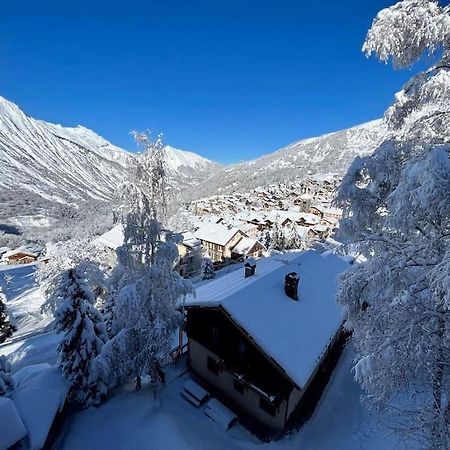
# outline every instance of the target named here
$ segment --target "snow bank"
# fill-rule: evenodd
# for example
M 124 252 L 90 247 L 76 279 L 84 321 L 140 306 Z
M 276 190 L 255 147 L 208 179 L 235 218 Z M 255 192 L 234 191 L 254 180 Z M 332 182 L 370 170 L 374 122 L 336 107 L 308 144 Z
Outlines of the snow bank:
M 20 416 L 13 402 L 8 398 L 2 396 L 0 399 L 0 449 L 7 449 L 19 441 L 26 436 L 27 432 Z

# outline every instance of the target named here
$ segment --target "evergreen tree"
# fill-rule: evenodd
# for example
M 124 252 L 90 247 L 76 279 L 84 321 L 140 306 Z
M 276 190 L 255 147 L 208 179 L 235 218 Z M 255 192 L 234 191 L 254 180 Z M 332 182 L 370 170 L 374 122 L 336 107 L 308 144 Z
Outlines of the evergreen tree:
M 285 239 L 284 232 L 283 228 L 280 223 L 280 221 L 277 217 L 274 224 L 272 229 L 271 240 L 271 244 L 270 249 L 276 250 L 280 250 L 281 251 L 285 249 Z
M 62 274 L 57 288 L 58 294 L 62 300 L 56 311 L 56 330 L 63 333 L 63 338 L 58 347 L 58 363 L 62 370 L 63 377 L 70 383 L 70 396 L 76 402 L 86 405 L 97 404 L 107 392 L 108 383 L 95 368 L 94 360 L 100 353 L 103 346 L 107 339 L 106 333 L 102 317 L 94 306 L 94 295 L 76 269 L 70 269 Z
M 283 230 L 284 238 L 284 249 L 288 250 L 297 249 L 301 249 L 303 246 L 303 244 L 297 230 L 296 224 L 293 222 L 285 226 L 287 227 Z
M 193 292 L 192 284 L 173 270 L 178 254 L 177 247 L 168 235 L 164 242 L 159 242 L 153 264 L 143 265 L 140 271 L 134 273 L 135 279 L 128 278 L 127 282 L 119 289 L 114 313 L 115 319 L 115 337 L 105 346 L 100 359 L 104 367 L 109 367 L 117 383 L 131 376 L 136 377 L 136 389 L 140 388 L 142 375 L 149 375 L 153 383 L 159 381 L 159 368 L 169 361 L 169 356 L 172 343 L 173 334 L 183 321 L 178 310 L 182 300 L 186 295 Z
M 344 178 L 338 194 L 338 202 L 344 209 L 344 218 L 340 224 L 340 229 L 348 243 L 357 247 L 366 260 L 356 265 L 342 277 L 338 300 L 345 314 L 345 325 L 351 332 L 356 354 L 355 376 L 365 390 L 364 403 L 370 407 L 382 411 L 411 438 L 421 439 L 421 448 L 450 448 L 450 296 L 450 151 L 448 130 L 450 123 L 450 19 L 448 6 L 441 7 L 437 1 L 419 0 L 406 0 L 380 12 L 369 31 L 364 47 L 367 54 L 375 53 L 384 63 L 391 59 L 395 67 L 410 67 L 427 52 L 436 59 L 434 65 L 424 72 L 412 78 L 396 96 L 396 100 L 385 116 L 389 131 L 386 139 L 371 156 L 356 159 Z
M 13 386 L 13 380 L 10 374 L 11 370 L 11 366 L 5 355 L 0 355 L 0 395 L 5 395 Z
M 202 280 L 213 279 L 215 276 L 214 264 L 210 257 L 206 254 L 203 259 L 201 265 L 201 278 Z
M 13 332 L 13 328 L 9 321 L 5 306 L 5 297 L 0 287 L 0 343 L 4 342 L 7 338 L 11 336 Z

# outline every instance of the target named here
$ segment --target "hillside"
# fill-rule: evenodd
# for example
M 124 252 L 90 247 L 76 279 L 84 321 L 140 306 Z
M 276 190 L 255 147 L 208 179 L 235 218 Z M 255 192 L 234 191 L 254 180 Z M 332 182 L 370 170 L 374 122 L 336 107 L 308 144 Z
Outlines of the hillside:
M 245 191 L 260 186 L 287 181 L 291 181 L 297 178 L 303 179 L 308 175 L 327 174 L 332 173 L 343 174 L 356 156 L 370 154 L 382 141 L 386 132 L 386 128 L 382 120 L 376 120 L 358 126 L 317 137 L 298 141 L 276 151 L 256 159 L 224 167 L 203 183 L 195 188 L 195 192 L 190 192 L 186 194 L 191 198 L 206 196 L 219 193 L 228 193 L 238 191 Z

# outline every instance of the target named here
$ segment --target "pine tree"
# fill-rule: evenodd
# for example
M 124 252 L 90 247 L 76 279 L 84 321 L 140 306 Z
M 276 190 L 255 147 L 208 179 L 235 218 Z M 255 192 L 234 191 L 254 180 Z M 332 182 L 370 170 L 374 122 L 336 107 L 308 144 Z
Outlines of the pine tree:
M 448 6 L 442 8 L 437 1 L 419 0 L 405 0 L 379 13 L 368 33 L 364 48 L 367 54 L 376 54 L 384 63 L 391 59 L 395 67 L 410 67 L 427 52 L 436 59 L 433 66 L 411 79 L 396 96 L 396 100 L 385 116 L 389 131 L 386 139 L 371 156 L 356 159 L 344 178 L 338 194 L 338 204 L 344 208 L 344 217 L 340 224 L 342 236 L 366 258 L 365 262 L 356 265 L 341 278 L 338 300 L 345 314 L 345 325 L 351 332 L 356 355 L 354 371 L 366 394 L 363 399 L 367 406 L 384 412 L 408 437 L 421 440 L 421 448 L 450 448 L 450 296 L 450 151 L 448 130 L 450 123 L 450 19 Z
M 284 248 L 287 250 L 298 249 L 302 249 L 303 245 L 296 226 L 294 222 L 293 222 L 286 226 L 287 227 L 283 230 L 284 238 Z
M 204 280 L 213 279 L 215 276 L 214 264 L 210 257 L 206 254 L 203 259 L 201 265 L 201 279 Z
M 13 380 L 10 374 L 11 372 L 11 366 L 8 360 L 5 355 L 0 355 L 0 395 L 5 395 L 13 386 Z
M 270 248 L 273 250 L 277 250 L 281 251 L 285 249 L 285 240 L 284 231 L 282 227 L 278 218 L 277 217 L 274 224 L 272 229 L 271 240 L 271 244 Z
M 95 369 L 94 360 L 100 353 L 107 338 L 103 320 L 99 312 L 94 307 L 94 295 L 76 269 L 70 269 L 62 274 L 58 287 L 58 294 L 62 300 L 56 311 L 56 330 L 63 333 L 62 340 L 58 347 L 58 363 L 62 370 L 63 377 L 70 383 L 70 397 L 78 403 L 85 405 L 97 404 L 106 393 L 108 388 L 108 382 Z
M 13 328 L 9 321 L 5 306 L 5 297 L 0 287 L 0 343 L 4 342 L 7 338 L 11 336 L 13 332 Z

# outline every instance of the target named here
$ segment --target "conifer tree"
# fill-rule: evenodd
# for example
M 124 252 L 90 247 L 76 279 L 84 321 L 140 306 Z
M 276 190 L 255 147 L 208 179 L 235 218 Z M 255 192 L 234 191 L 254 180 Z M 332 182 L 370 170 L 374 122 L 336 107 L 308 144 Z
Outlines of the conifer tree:
M 206 254 L 203 259 L 201 265 L 201 278 L 202 280 L 206 280 L 214 278 L 215 276 L 214 264 L 210 257 Z
M 4 342 L 7 338 L 11 336 L 13 332 L 13 328 L 10 322 L 6 311 L 5 302 L 5 297 L 0 287 L 0 343 Z
M 94 360 L 100 353 L 103 346 L 107 339 L 105 328 L 102 317 L 94 306 L 94 298 L 93 294 L 76 269 L 70 269 L 62 274 L 57 288 L 61 302 L 56 311 L 56 331 L 63 333 L 63 338 L 58 347 L 58 363 L 62 370 L 63 377 L 70 383 L 70 396 L 75 402 L 85 405 L 97 404 L 106 393 L 108 388 L 108 382 L 95 369 Z

